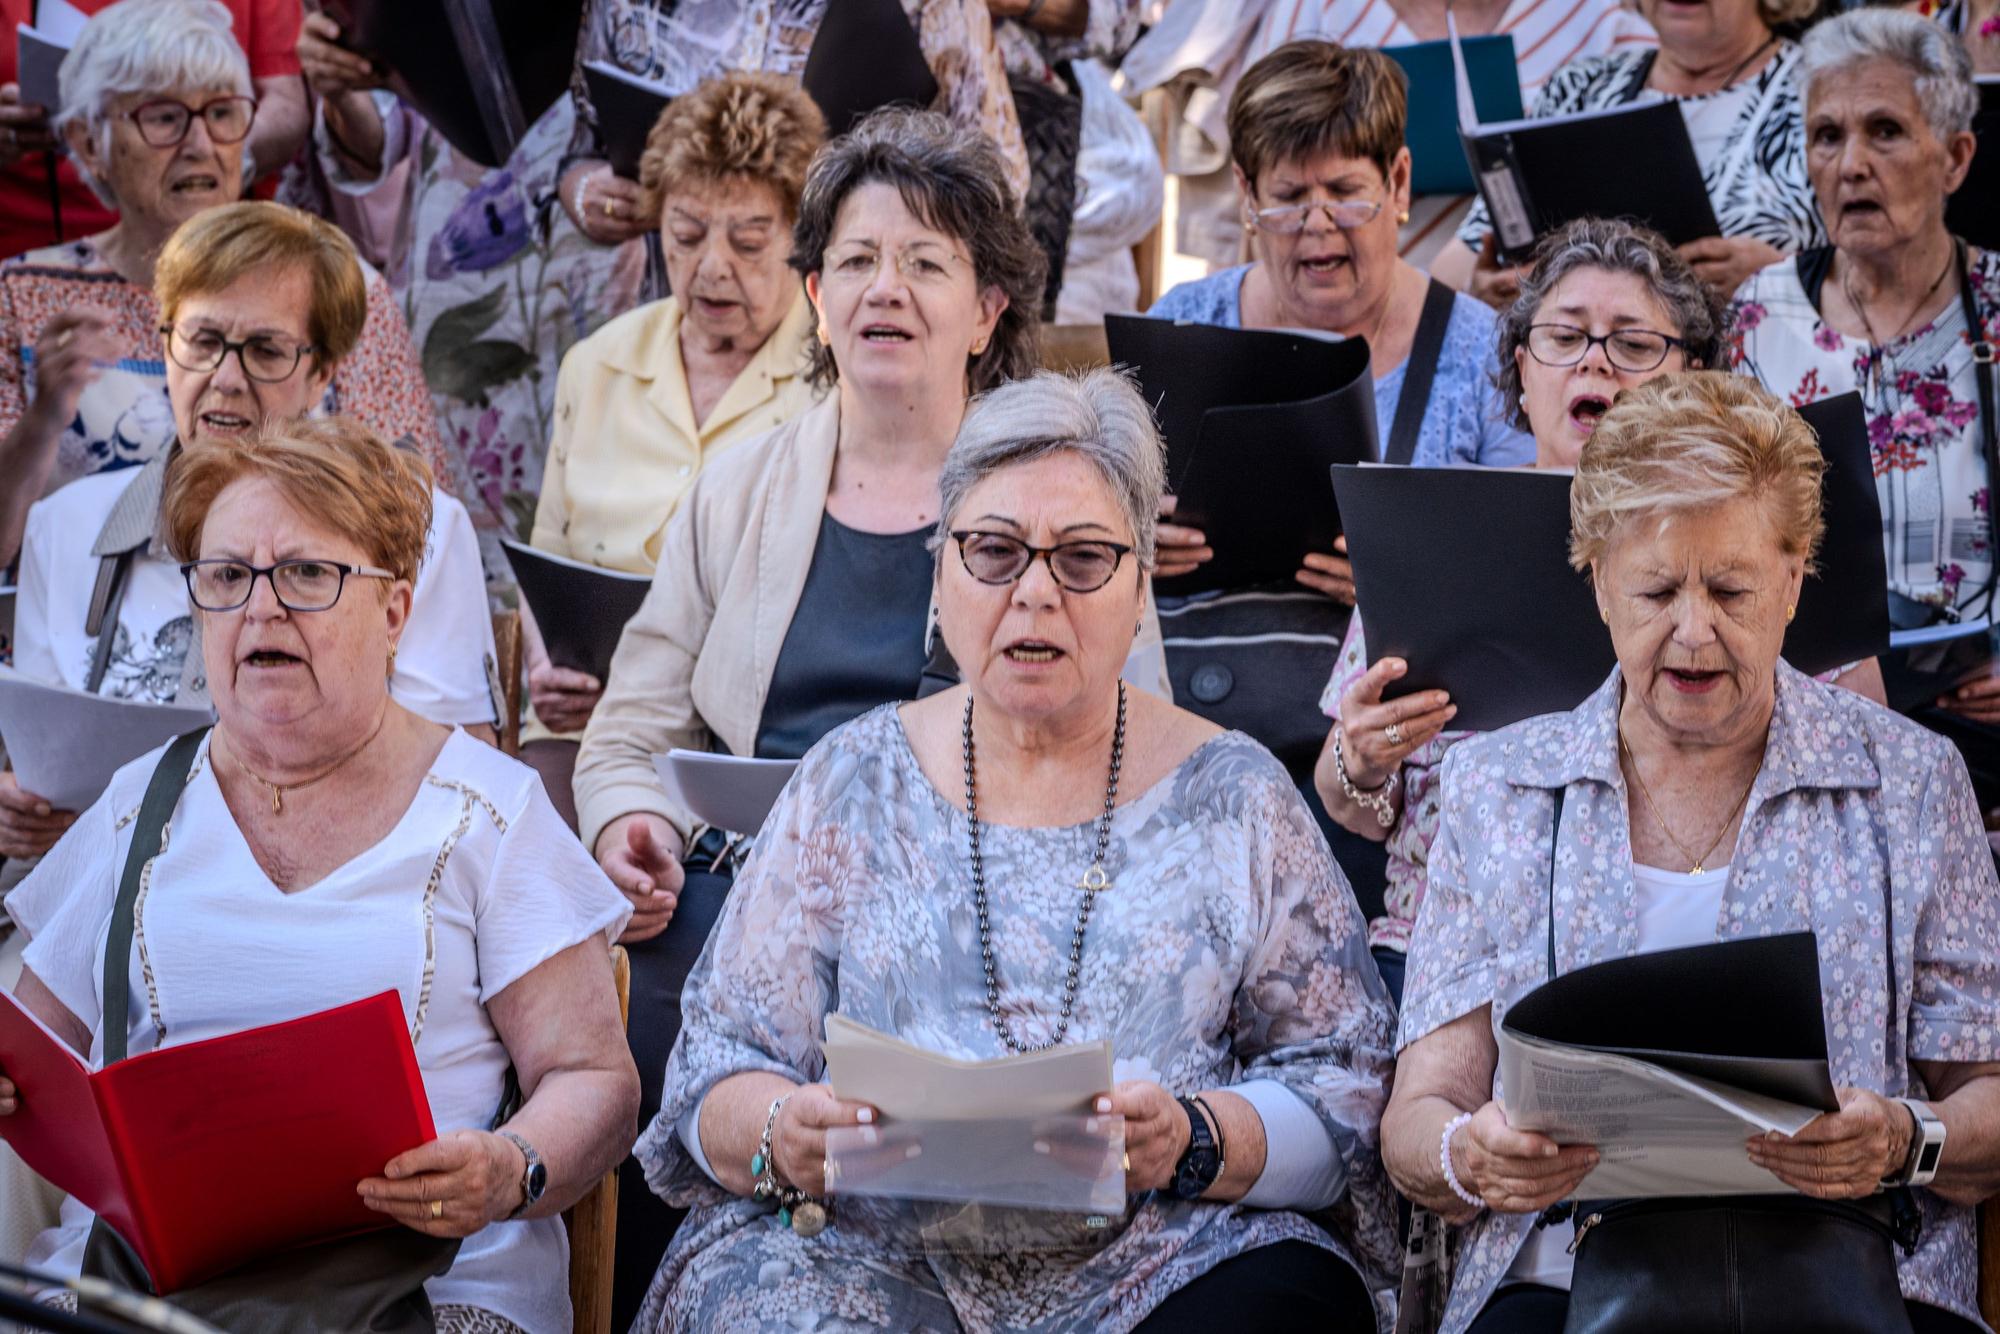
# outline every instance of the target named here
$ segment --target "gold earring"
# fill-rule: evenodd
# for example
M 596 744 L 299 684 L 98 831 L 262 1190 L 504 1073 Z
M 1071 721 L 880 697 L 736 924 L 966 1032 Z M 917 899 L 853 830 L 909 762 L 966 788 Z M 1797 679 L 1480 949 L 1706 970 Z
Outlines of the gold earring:
M 816 329 L 816 337 L 819 343 L 826 346 L 830 340 L 829 330 L 822 322 Z
M 971 348 L 970 355 L 975 357 L 983 355 L 989 344 L 989 340 L 983 339 Z
M 1608 611 L 1600 607 L 1599 610 L 1601 623 L 1608 625 L 1609 620 Z
M 395 670 L 398 648 L 393 642 L 388 651 L 387 671 L 387 675 L 393 677 Z
M 1407 224 L 1410 220 L 1411 215 L 1408 210 L 1404 210 L 1399 213 L 1398 218 L 1399 224 Z
M 1786 615 L 1786 623 L 1789 624 L 1793 622 L 1796 614 L 1796 604 L 1788 605 Z

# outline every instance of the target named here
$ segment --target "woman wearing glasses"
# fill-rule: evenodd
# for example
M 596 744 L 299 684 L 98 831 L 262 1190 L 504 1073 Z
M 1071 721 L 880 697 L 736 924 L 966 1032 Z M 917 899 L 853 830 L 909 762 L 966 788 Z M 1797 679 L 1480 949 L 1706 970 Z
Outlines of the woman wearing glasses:
M 840 1327 L 844 1329 L 1173 1330 L 1299 1327 L 1349 1333 L 1376 1329 L 1369 1296 L 1393 1253 L 1393 1209 L 1373 1145 L 1387 1080 L 1388 1000 L 1367 959 L 1351 894 L 1284 769 L 1258 745 L 1121 682 L 1150 580 L 1163 463 L 1146 403 L 1119 375 L 1101 369 L 1074 380 L 1048 372 L 995 390 L 972 407 L 941 471 L 931 580 L 941 633 L 963 683 L 915 703 L 881 705 L 828 735 L 803 761 L 745 863 L 713 944 L 687 985 L 683 1038 L 667 1070 L 667 1097 L 636 1148 L 653 1188 L 694 1210 L 667 1253 L 636 1330 Z M 819 1033 L 833 1011 L 954 1058 L 987 1059 L 1061 1043 L 1108 1040 L 1120 1060 L 1096 1107 L 1125 1118 L 1127 1210 L 1090 1247 L 982 1255 L 898 1245 L 900 1208 L 827 1191 L 826 1131 L 873 1120 L 873 1109 L 837 1099 L 826 1082 Z
M 245 192 L 246 146 L 256 116 L 249 70 L 222 6 L 188 0 L 124 0 L 88 21 L 63 66 L 64 105 L 54 123 L 92 188 L 119 212 L 119 222 L 104 233 L 22 255 L 0 266 L 0 565 L 14 561 L 28 505 L 75 479 L 108 469 L 142 464 L 164 451 L 176 432 L 164 391 L 154 273 L 161 249 L 178 226 L 206 210 L 239 200 Z M 370 274 L 366 325 L 340 372 L 323 388 L 327 408 L 355 416 L 390 440 L 407 439 L 432 457 L 438 449 L 437 429 L 417 352 L 385 284 Z
M 623 1157 L 632 1140 L 638 1083 L 622 1040 L 607 948 L 631 911 L 572 838 L 528 767 L 396 704 L 387 685 L 413 620 L 413 587 L 427 546 L 433 488 L 425 463 L 338 417 L 190 441 L 171 472 L 162 504 L 164 538 L 195 608 L 217 724 L 198 745 L 132 923 L 129 1011 L 101 1012 L 102 954 L 137 809 L 162 754 L 128 763 L 7 905 L 30 937 L 18 999 L 80 1053 L 102 1054 L 112 1023 L 132 1056 L 309 1014 L 391 990 L 398 992 L 439 1138 L 388 1161 L 355 1188 L 383 1219 L 435 1237 L 463 1239 L 446 1273 L 421 1283 L 442 1334 L 538 1334 L 571 1328 L 562 1211 Z M 73 1200 L 29 1252 L 37 1269 L 75 1275 L 89 1245 L 90 1213 Z M 35 1096 L 0 1077 L 0 1116 L 24 1108 Z M 518 1076 L 519 1109 L 505 1094 Z
M 1534 433 L 1537 467 L 1574 469 L 1586 441 L 1618 393 L 1666 373 L 1712 366 L 1722 353 L 1721 301 L 1658 234 L 1617 221 L 1584 220 L 1548 237 L 1517 301 L 1500 321 L 1498 385 L 1516 424 Z M 1474 733 L 1447 730 L 1453 709 L 1445 692 L 1429 692 L 1383 701 L 1383 690 L 1408 670 L 1404 660 L 1388 657 L 1370 667 L 1360 616 L 1353 619 L 1320 705 L 1333 720 L 1315 774 L 1315 785 L 1331 817 L 1355 836 L 1387 844 L 1384 914 L 1369 923 L 1369 942 L 1384 976 L 1398 997 L 1437 826 L 1440 765 L 1448 748 Z

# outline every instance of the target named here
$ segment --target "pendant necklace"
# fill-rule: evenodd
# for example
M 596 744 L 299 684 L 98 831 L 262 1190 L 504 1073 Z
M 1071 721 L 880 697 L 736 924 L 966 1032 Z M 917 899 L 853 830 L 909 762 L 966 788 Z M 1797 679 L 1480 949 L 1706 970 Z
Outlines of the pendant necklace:
M 362 743 L 319 774 L 301 781 L 282 785 L 270 782 L 259 775 L 230 747 L 232 760 L 240 770 L 270 793 L 272 814 L 278 816 L 284 814 L 283 799 L 286 793 L 299 791 L 317 784 L 329 777 L 367 748 L 379 734 L 386 720 L 386 709 L 374 729 Z

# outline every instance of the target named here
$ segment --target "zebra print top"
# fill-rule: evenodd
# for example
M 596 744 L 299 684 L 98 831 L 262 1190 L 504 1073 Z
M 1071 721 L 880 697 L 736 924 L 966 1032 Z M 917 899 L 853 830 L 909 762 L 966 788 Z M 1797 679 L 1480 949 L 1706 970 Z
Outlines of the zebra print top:
M 1793 41 L 1781 40 L 1776 55 L 1749 79 L 1717 92 L 1679 99 L 1686 113 L 1707 99 L 1737 98 L 1741 105 L 1726 135 L 1711 143 L 1696 135 L 1697 152 L 1718 222 L 1724 236 L 1749 236 L 1765 241 L 1786 254 L 1828 243 L 1806 168 L 1803 122 L 1803 89 L 1798 81 L 1799 49 Z M 1532 115 L 1545 117 L 1612 108 L 1663 96 L 1646 88 L 1656 51 L 1627 49 L 1576 61 L 1555 74 L 1545 86 Z M 1458 237 L 1476 253 L 1492 228 L 1483 200 L 1475 203 Z

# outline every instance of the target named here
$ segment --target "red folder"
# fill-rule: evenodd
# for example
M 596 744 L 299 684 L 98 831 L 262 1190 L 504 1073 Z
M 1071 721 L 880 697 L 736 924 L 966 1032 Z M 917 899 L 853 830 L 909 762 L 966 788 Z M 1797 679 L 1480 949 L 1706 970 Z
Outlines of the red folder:
M 394 1224 L 359 1201 L 357 1182 L 380 1174 L 390 1159 L 437 1137 L 397 992 L 388 991 L 361 1001 L 282 1023 L 139 1055 L 92 1074 L 74 1052 L 0 991 L 0 1069 L 20 1089 L 20 1110 L 0 1120 L 0 1133 L 32 1168 L 91 1208 L 133 1246 L 162 1295 L 282 1250 Z

